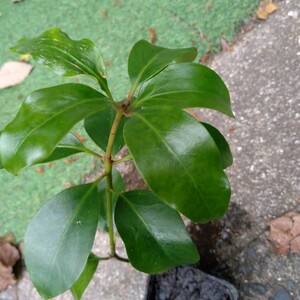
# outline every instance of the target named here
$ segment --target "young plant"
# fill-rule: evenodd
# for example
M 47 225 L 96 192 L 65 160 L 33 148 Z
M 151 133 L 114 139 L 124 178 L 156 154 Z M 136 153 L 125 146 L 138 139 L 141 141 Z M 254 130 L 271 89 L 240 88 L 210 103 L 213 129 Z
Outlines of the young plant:
M 228 144 L 220 132 L 211 125 L 198 121 L 183 109 L 195 107 L 211 108 L 232 117 L 228 89 L 219 76 L 209 68 L 193 62 L 197 54 L 196 48 L 170 49 L 155 46 L 143 40 L 136 43 L 131 50 L 128 61 L 128 72 L 131 84 L 127 97 L 119 102 L 113 97 L 108 85 L 104 61 L 96 46 L 88 39 L 76 41 L 57 28 L 53 28 L 34 38 L 21 39 L 12 50 L 21 54 L 30 54 L 36 61 L 49 67 L 58 74 L 63 76 L 86 75 L 95 79 L 99 85 L 99 91 L 83 84 L 69 83 L 33 91 L 25 100 L 15 118 L 0 133 L 0 167 L 16 175 L 22 168 L 59 159 L 81 152 L 93 156 L 103 162 L 105 172 L 93 182 L 72 187 L 53 197 L 41 208 L 29 225 L 24 240 L 24 258 L 31 278 L 39 293 L 46 298 L 51 298 L 70 289 L 76 299 L 80 298 L 92 277 L 100 260 L 114 258 L 127 261 L 116 253 L 115 244 L 116 229 L 125 244 L 129 262 L 138 270 L 149 274 L 162 272 L 179 265 L 196 263 L 200 258 L 195 246 L 187 233 L 179 212 L 194 222 L 204 223 L 221 217 L 227 210 L 231 192 L 228 180 L 223 170 L 233 162 Z M 124 160 L 132 160 L 151 190 L 125 191 L 121 176 L 114 167 Z M 110 240 L 110 256 L 102 258 L 91 253 L 97 227 L 99 223 L 103 229 L 108 231 Z M 96 151 L 89 149 L 69 132 L 82 119 L 87 133 L 100 149 Z M 130 154 L 116 161 L 115 156 L 126 143 Z

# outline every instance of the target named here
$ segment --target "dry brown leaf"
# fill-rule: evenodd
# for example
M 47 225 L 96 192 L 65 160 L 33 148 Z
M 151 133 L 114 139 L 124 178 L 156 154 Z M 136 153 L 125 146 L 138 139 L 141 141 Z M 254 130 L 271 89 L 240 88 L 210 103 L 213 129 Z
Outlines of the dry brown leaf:
M 20 255 L 18 249 L 13 245 L 8 242 L 7 242 L 0 244 L 0 263 L 1 263 L 5 266 L 14 266 L 16 262 L 20 259 Z
M 208 54 L 203 55 L 200 59 L 200 62 L 203 64 L 207 64 L 210 58 L 210 55 Z
M 45 172 L 44 168 L 42 166 L 38 166 L 36 169 L 39 174 L 44 174 Z
M 279 254 L 285 254 L 289 252 L 300 252 L 300 213 L 290 212 L 278 218 L 269 221 L 268 224 L 270 227 L 270 232 L 268 238 L 269 243 L 271 250 Z
M 28 76 L 31 71 L 33 67 L 33 66 L 27 63 L 23 62 L 14 61 L 10 61 L 8 62 L 7 62 L 1 67 L 0 72 L 0 90 L 8 87 L 17 85 L 21 82 Z
M 259 7 L 256 12 L 256 17 L 262 20 L 266 20 L 268 18 L 269 14 L 271 14 L 277 10 L 278 8 L 278 6 L 271 1 L 273 0 L 262 0 Z
M 74 135 L 83 145 L 85 142 L 85 140 L 83 136 L 78 133 L 74 133 Z
M 30 54 L 25 54 L 20 56 L 20 61 L 22 62 L 26 62 L 27 64 L 30 60 L 31 56 Z
M 220 43 L 222 51 L 229 51 L 229 52 L 233 51 L 233 45 L 229 43 L 223 38 L 221 38 L 220 41 Z
M 155 29 L 153 28 L 149 28 L 148 30 L 150 34 L 150 42 L 151 44 L 155 44 L 157 40 L 157 33 Z
M 211 9 L 212 8 L 212 4 L 210 2 L 208 3 L 207 3 L 206 7 L 207 9 Z
M 108 60 L 106 61 L 105 62 L 105 66 L 108 67 L 112 65 L 113 61 L 112 60 Z
M 8 286 L 16 284 L 16 279 L 15 281 L 14 276 L 12 272 L 12 267 L 7 267 L 3 265 L 0 262 L 0 291 L 1 291 L 5 290 Z
M 13 245 L 6 241 L 5 240 L 7 239 L 5 238 L 1 240 L 4 241 L 4 242 L 0 243 L 0 291 L 4 290 L 5 289 L 10 285 L 12 285 L 16 283 L 16 281 L 13 272 L 13 267 L 20 258 L 20 254 L 18 249 Z
M 108 14 L 107 13 L 104 9 L 100 7 L 100 9 L 99 7 L 100 12 L 104 18 L 108 18 Z
M 77 161 L 79 158 L 75 157 L 71 157 L 73 156 L 69 157 L 63 160 L 63 162 L 67 164 L 71 164 Z

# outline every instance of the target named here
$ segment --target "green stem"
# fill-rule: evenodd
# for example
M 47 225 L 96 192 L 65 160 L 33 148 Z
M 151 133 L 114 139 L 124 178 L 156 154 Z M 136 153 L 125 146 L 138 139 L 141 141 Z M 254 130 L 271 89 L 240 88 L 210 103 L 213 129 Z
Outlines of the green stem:
M 97 260 L 101 261 L 102 260 L 108 260 L 113 258 L 111 256 L 107 257 L 102 257 L 96 256 Z
M 118 164 L 122 162 L 124 162 L 132 159 L 132 158 L 131 154 L 129 154 L 120 159 L 115 161 L 113 161 L 113 165 Z
M 109 137 L 105 155 L 103 159 L 104 159 L 104 164 L 106 176 L 106 192 L 107 210 L 106 210 L 108 225 L 109 232 L 110 246 L 111 256 L 115 256 L 116 253 L 115 248 L 115 239 L 113 219 L 112 195 L 113 186 L 112 175 L 112 165 L 113 163 L 111 157 L 113 144 L 114 142 L 118 127 L 123 116 L 123 110 L 119 109 L 115 117 L 111 130 Z

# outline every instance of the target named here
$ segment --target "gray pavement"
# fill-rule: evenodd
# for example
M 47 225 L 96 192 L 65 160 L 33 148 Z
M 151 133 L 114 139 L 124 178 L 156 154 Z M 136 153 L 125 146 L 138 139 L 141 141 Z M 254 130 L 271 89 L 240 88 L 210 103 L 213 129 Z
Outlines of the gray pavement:
M 300 253 L 280 255 L 271 252 L 267 243 L 268 229 L 268 221 L 291 211 L 300 211 L 300 0 L 278 1 L 279 9 L 264 22 L 258 22 L 251 31 L 239 37 L 231 52 L 224 52 L 214 58 L 211 67 L 218 72 L 228 85 L 236 118 L 231 119 L 216 113 L 203 110 L 196 110 L 202 120 L 208 121 L 215 125 L 226 135 L 231 146 L 235 161 L 233 166 L 228 171 L 233 190 L 232 207 L 222 220 L 222 234 L 216 248 L 219 264 L 224 266 L 240 292 L 240 299 L 263 299 L 278 300 L 293 299 L 300 300 Z M 143 299 L 147 276 L 134 271 L 128 264 L 111 261 L 99 265 L 95 279 L 85 294 L 84 299 Z M 26 277 L 17 287 L 13 287 L 0 295 L 0 300 L 19 299 L 40 299 Z M 96 249 L 106 249 L 107 241 L 100 233 L 97 238 Z M 70 295 L 66 294 L 56 299 L 70 299 Z
M 210 66 L 218 72 L 228 85 L 236 118 L 232 119 L 213 113 L 199 112 L 200 117 L 213 123 L 227 135 L 234 157 L 234 165 L 228 170 L 233 190 L 232 201 L 234 205 L 223 220 L 223 240 L 218 243 L 217 257 L 229 269 L 231 276 L 239 291 L 241 299 L 300 299 L 300 253 L 280 255 L 272 253 L 267 245 L 268 227 L 267 222 L 290 211 L 300 212 L 300 1 L 296 0 L 278 1 L 279 9 L 265 22 L 260 22 L 248 33 L 240 37 L 232 52 L 225 52 L 216 57 Z

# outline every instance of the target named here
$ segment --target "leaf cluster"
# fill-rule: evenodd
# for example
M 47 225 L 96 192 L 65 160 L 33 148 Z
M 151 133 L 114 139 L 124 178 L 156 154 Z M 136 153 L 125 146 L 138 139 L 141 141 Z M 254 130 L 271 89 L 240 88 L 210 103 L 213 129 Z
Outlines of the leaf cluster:
M 94 78 L 99 85 L 99 90 L 77 83 L 70 83 L 33 91 L 25 100 L 15 118 L 0 133 L 0 167 L 14 174 L 26 167 L 59 159 L 79 153 L 91 155 L 103 162 L 105 172 L 93 182 L 72 187 L 56 195 L 45 204 L 30 223 L 24 238 L 24 253 L 26 264 L 32 280 L 40 294 L 46 298 L 51 298 L 70 289 L 76 299 L 80 299 L 101 260 L 114 258 L 126 261 L 117 254 L 115 248 L 115 235 L 117 230 L 125 245 L 129 262 L 138 270 L 148 273 L 158 273 L 182 264 L 196 263 L 200 258 L 195 246 L 186 231 L 180 213 L 195 222 L 204 223 L 221 217 L 227 209 L 230 198 L 230 185 L 224 170 L 233 163 L 231 153 L 224 136 L 211 125 L 198 121 L 183 109 L 197 107 L 208 108 L 232 116 L 229 93 L 222 79 L 212 69 L 193 62 L 197 55 L 196 48 L 169 49 L 156 46 L 143 40 L 136 43 L 131 50 L 128 61 L 128 70 L 131 86 L 125 99 L 120 102 L 114 99 L 108 84 L 106 68 L 101 54 L 93 42 L 87 39 L 75 41 L 59 29 L 53 28 L 34 38 L 21 39 L 12 50 L 21 54 L 29 54 L 39 63 L 50 67 L 55 73 L 65 76 L 84 75 Z M 150 189 L 126 191 L 121 177 L 115 168 L 116 164 L 131 158 Z M 91 252 L 98 225 L 110 235 L 110 256 L 101 258 Z M 82 120 L 88 135 L 98 147 L 97 151 L 88 148 L 71 133 L 73 126 Z M 120 160 L 114 158 L 124 145 L 128 147 L 130 155 Z

